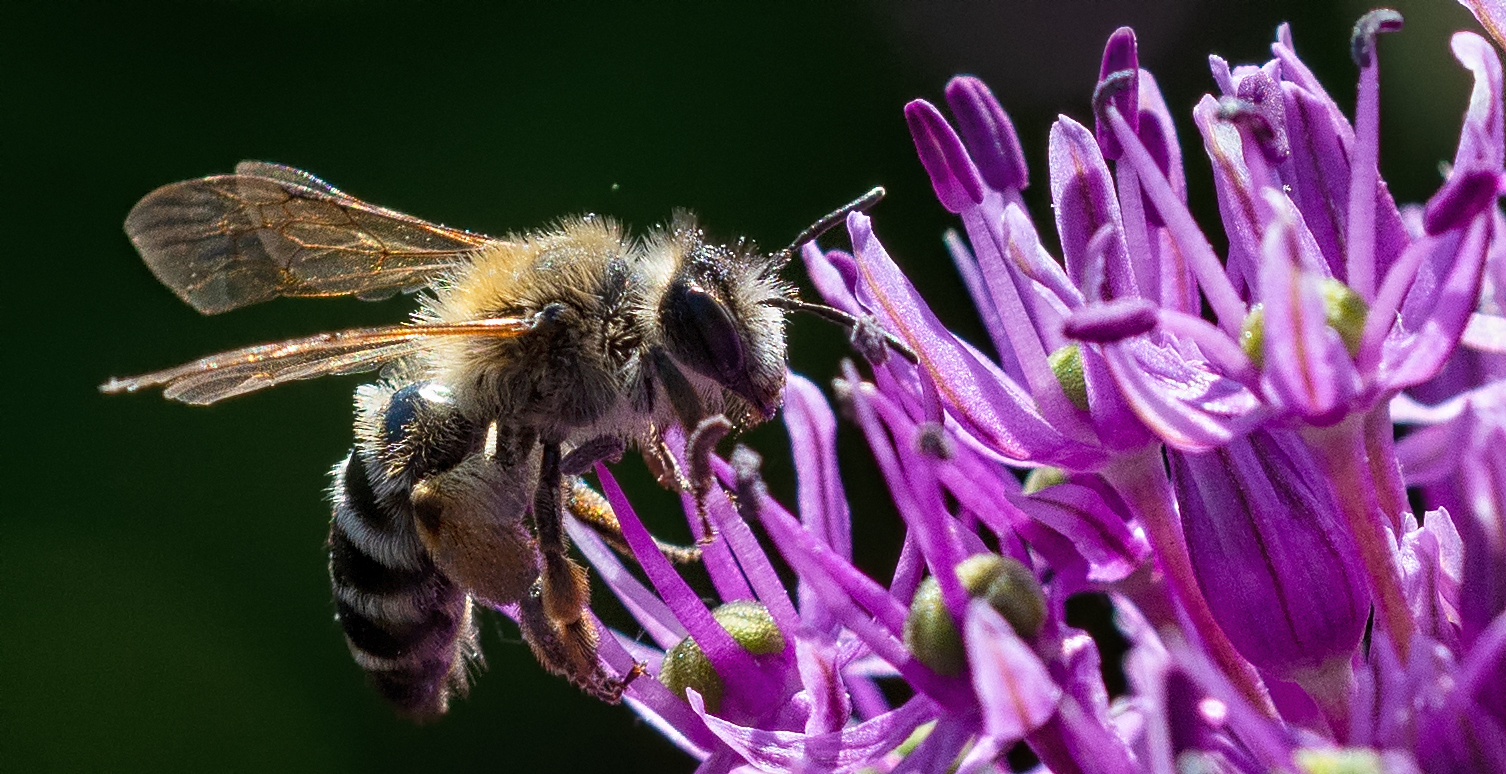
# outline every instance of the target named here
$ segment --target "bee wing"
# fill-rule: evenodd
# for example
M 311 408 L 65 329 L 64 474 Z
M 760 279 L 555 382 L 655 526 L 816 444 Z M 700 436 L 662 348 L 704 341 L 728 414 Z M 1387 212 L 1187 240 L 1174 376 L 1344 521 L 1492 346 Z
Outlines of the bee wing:
M 356 329 L 323 333 L 299 339 L 258 345 L 213 355 L 173 368 L 124 379 L 113 379 L 99 387 L 105 393 L 133 392 L 144 388 L 163 387 L 166 398 L 200 406 L 294 380 L 368 371 L 420 351 L 434 338 L 451 336 L 516 337 L 534 328 L 534 321 L 516 318 L 495 318 L 462 323 L 421 323 Z
M 355 199 L 306 171 L 264 162 L 242 162 L 235 173 L 174 183 L 155 190 L 136 204 L 125 221 L 125 230 L 155 276 L 199 312 L 213 314 L 282 296 L 322 296 L 355 295 L 371 300 L 421 288 L 467 253 L 495 241 L 487 236 L 435 224 Z

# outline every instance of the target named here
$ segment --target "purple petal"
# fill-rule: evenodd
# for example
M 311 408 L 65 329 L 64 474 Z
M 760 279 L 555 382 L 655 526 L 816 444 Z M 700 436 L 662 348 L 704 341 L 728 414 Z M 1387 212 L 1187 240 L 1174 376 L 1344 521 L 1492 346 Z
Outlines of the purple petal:
M 672 742 L 697 758 L 703 758 L 709 749 L 718 746 L 716 740 L 683 702 L 656 679 L 639 679 L 632 682 L 625 691 L 624 698 L 640 716 L 661 730 Z M 600 632 L 606 632 L 611 635 L 602 637 L 598 645 L 598 654 L 602 660 L 620 674 L 626 674 L 634 662 L 634 658 L 624 647 L 619 638 L 620 634 L 602 625 L 593 615 L 592 620 Z
M 1236 341 L 1202 318 L 1180 312 L 1163 310 L 1159 314 L 1159 328 L 1174 337 L 1180 342 L 1193 344 L 1218 372 L 1252 390 L 1258 389 L 1259 375 L 1248 356 Z
M 1506 149 L 1503 145 L 1502 70 L 1499 59 L 1491 46 L 1477 35 L 1469 32 L 1459 32 L 1452 37 L 1451 46 L 1456 59 L 1473 73 L 1474 82 L 1459 145 L 1453 165 L 1456 169 L 1481 169 L 1500 170 L 1506 158 Z
M 785 424 L 790 437 L 797 479 L 797 500 L 803 523 L 840 557 L 850 558 L 852 541 L 850 513 L 837 466 L 835 417 L 821 392 L 813 383 L 795 374 L 789 374 L 786 387 Z M 819 606 L 819 601 L 803 584 L 800 595 L 803 620 L 815 629 L 835 633 L 828 615 Z
M 811 706 L 805 725 L 806 736 L 840 731 L 851 717 L 852 705 L 845 683 L 835 661 L 835 642 L 829 645 L 811 638 L 797 635 L 795 646 L 797 668 L 800 675 L 804 693 L 809 699 Z
M 1139 70 L 1135 35 L 1130 27 L 1122 27 L 1112 33 L 1105 47 L 1099 77 L 1100 83 L 1114 72 L 1125 72 L 1131 75 L 1131 82 L 1110 99 L 1122 115 L 1128 117 L 1132 128 L 1138 131 L 1139 111 L 1138 103 L 1139 87 L 1135 80 L 1138 76 Z M 1118 143 L 1109 130 L 1100 123 L 1095 129 L 1095 134 L 1105 158 L 1118 159 L 1122 152 Z
M 985 600 L 972 600 L 968 606 L 963 632 L 974 686 L 982 707 L 984 732 L 997 739 L 1015 740 L 1041 725 L 1053 714 L 1061 696 L 1061 690 L 1050 678 L 1045 666 L 1013 629 Z
M 997 216 L 988 205 L 963 214 L 963 219 L 977 254 L 981 276 L 997 315 L 999 329 L 996 335 L 1004 360 L 1021 375 L 1044 419 L 1065 435 L 1079 428 L 1077 415 L 1052 371 L 1048 359 L 1052 342 L 1060 338 L 1056 333 L 1062 306 L 1032 287 L 1029 275 L 1041 275 L 1053 291 L 1061 290 L 1054 283 L 1065 276 L 1053 259 L 1040 247 L 1038 235 L 1017 203 L 1010 203 Z
M 930 177 L 938 199 L 950 212 L 959 213 L 982 203 L 984 196 L 983 184 L 978 172 L 959 138 L 937 109 L 926 100 L 915 100 L 905 106 L 905 115 L 919 156 Z
M 1480 216 L 1462 238 L 1445 239 L 1440 249 L 1433 254 L 1452 257 L 1454 262 L 1439 284 L 1414 282 L 1402 309 L 1401 317 L 1404 325 L 1416 334 L 1402 341 L 1389 337 L 1383 347 L 1381 384 L 1393 388 L 1402 388 L 1418 384 L 1436 375 L 1456 346 L 1473 311 L 1480 289 L 1493 211 Z M 1457 252 L 1447 249 L 1450 244 L 1457 244 Z
M 1140 337 L 1102 347 L 1105 359 L 1126 400 L 1139 418 L 1167 444 L 1185 451 L 1205 451 L 1221 446 L 1263 420 L 1269 413 L 1250 390 L 1237 382 L 1207 370 L 1202 363 L 1193 363 L 1168 348 L 1154 345 Z
M 1463 400 L 1454 404 L 1461 410 L 1457 415 L 1426 427 L 1415 428 L 1395 444 L 1397 461 L 1404 473 L 1408 487 L 1436 483 L 1456 473 L 1461 463 L 1460 450 L 1468 447 L 1474 429 L 1479 419 L 1469 401 Z M 1403 394 L 1393 400 L 1393 417 L 1400 423 L 1408 420 L 1403 416 L 1397 416 L 1395 401 L 1405 399 Z
M 1219 118 L 1221 104 L 1206 95 L 1193 110 L 1193 118 L 1203 137 L 1205 151 L 1212 162 L 1215 187 L 1222 222 L 1229 241 L 1227 275 L 1238 285 L 1251 286 L 1259 259 L 1259 245 L 1263 229 L 1259 214 L 1260 206 L 1251 172 L 1244 156 L 1244 142 L 1236 126 Z M 1229 328 L 1220 315 L 1220 327 Z M 1205 273 L 1198 273 L 1198 279 L 1203 279 Z
M 1506 354 L 1506 317 L 1482 313 L 1472 313 L 1460 341 L 1467 347 L 1479 352 L 1499 355 Z
M 1480 638 L 1456 677 L 1459 686 L 1448 696 L 1444 705 L 1426 713 L 1418 731 L 1416 750 L 1419 761 L 1428 772 L 1477 772 L 1506 770 L 1506 707 L 1502 706 L 1502 691 L 1506 684 L 1506 616 L 1501 616 Z
M 1400 30 L 1402 17 L 1394 11 L 1382 9 L 1367 13 L 1356 25 L 1351 43 L 1353 56 L 1362 69 L 1355 111 L 1355 140 L 1351 162 L 1350 192 L 1375 191 L 1380 182 L 1378 168 L 1379 102 L 1378 63 L 1374 55 L 1378 33 Z M 1346 273 L 1342 279 L 1367 303 L 1374 299 L 1376 273 L 1379 262 L 1376 253 L 1376 199 L 1370 196 L 1351 194 L 1348 211 Z
M 1001 368 L 1012 378 L 1022 382 L 1024 378 L 1005 331 L 1003 322 L 983 275 L 978 259 L 955 229 L 948 229 L 943 235 L 943 241 L 964 283 L 994 347 L 999 354 Z
M 850 398 L 853 413 L 866 438 L 902 519 L 907 523 L 940 586 L 948 608 L 957 620 L 965 613 L 967 593 L 954 573 L 947 571 L 966 557 L 953 534 L 955 527 L 942 502 L 939 489 L 916 448 L 918 434 L 910 418 L 866 383 L 858 383 Z
M 686 636 L 686 631 L 667 606 L 651 591 L 643 586 L 622 563 L 614 551 L 607 547 L 593 530 L 569 518 L 565 523 L 569 535 L 603 581 L 650 637 L 663 649 L 671 648 Z
M 780 686 L 768 686 L 750 652 L 741 647 L 723 627 L 716 622 L 698 594 L 684 581 L 660 552 L 608 470 L 598 462 L 596 470 L 604 495 L 612 506 L 635 558 L 661 597 L 700 646 L 726 685 L 728 698 L 747 698 L 757 701 Z M 786 642 L 793 634 L 786 632 Z
M 947 771 L 966 745 L 972 740 L 976 732 L 976 716 L 958 717 L 943 715 L 922 742 L 894 766 L 889 774 L 934 774 Z
M 1224 632 L 1246 658 L 1263 670 L 1290 681 L 1335 659 L 1347 662 L 1362 634 L 1370 606 L 1369 593 L 1342 515 L 1314 458 L 1294 435 L 1258 432 L 1211 454 L 1169 454 L 1189 553 L 1206 600 Z
M 1158 322 L 1158 308 L 1153 302 L 1139 298 L 1120 298 L 1109 301 L 1090 304 L 1074 311 L 1064 322 L 1063 333 L 1067 338 L 1092 343 L 1110 343 L 1146 333 L 1154 329 Z
M 1428 201 L 1424 213 L 1424 229 L 1426 234 L 1435 235 L 1465 225 L 1487 207 L 1494 205 L 1501 178 L 1500 170 L 1461 171 L 1457 167 L 1455 172 L 1438 192 Z
M 1286 124 L 1284 95 L 1276 81 L 1263 72 L 1257 72 L 1239 82 L 1236 93 L 1241 104 L 1249 107 L 1247 111 L 1241 111 L 1236 123 L 1249 130 L 1268 163 L 1275 165 L 1285 160 L 1292 150 Z
M 1091 255 L 1089 246 L 1095 234 L 1104 226 L 1112 226 L 1117 237 L 1109 249 L 1106 260 L 1107 293 L 1114 297 L 1137 295 L 1122 234 L 1123 226 L 1116 191 L 1097 141 L 1086 128 L 1066 117 L 1060 117 L 1050 130 L 1049 163 L 1052 200 L 1067 273 L 1085 293 L 1093 293 L 1084 280 Z
M 1234 92 L 1234 84 L 1230 67 L 1225 59 L 1215 54 L 1211 54 L 1207 57 L 1211 74 L 1222 96 L 1232 96 Z
M 872 765 L 885 754 L 897 747 L 921 724 L 936 717 L 938 709 L 934 703 L 919 695 L 896 710 L 836 732 L 813 735 L 792 731 L 772 731 L 738 725 L 706 713 L 702 697 L 687 691 L 691 707 L 717 736 L 757 771 L 781 773 L 806 770 L 809 765 L 836 774 L 847 774 Z
M 800 619 L 777 573 L 746 522 L 739 516 L 724 490 L 713 486 L 707 497 L 708 514 L 718 531 L 719 542 L 727 543 L 741 572 L 746 578 L 757 600 L 765 605 L 776 624 L 784 632 L 793 632 L 800 624 Z M 724 479 L 731 477 L 730 466 L 719 457 L 711 457 L 711 464 L 716 474 Z M 687 517 L 695 513 L 694 501 L 693 497 L 685 499 Z M 787 634 L 786 643 L 791 640 Z
M 1282 405 L 1314 424 L 1327 425 L 1349 410 L 1348 402 L 1361 390 L 1359 376 L 1341 338 L 1326 322 L 1322 277 L 1299 267 L 1300 256 L 1291 209 L 1281 206 L 1262 246 L 1264 260 L 1260 270 L 1260 294 L 1265 306 L 1263 331 L 1264 351 L 1263 376 Z
M 1138 76 L 1139 86 L 1140 121 L 1138 128 L 1139 137 L 1151 156 L 1181 200 L 1186 201 L 1186 184 L 1181 154 L 1173 119 L 1151 73 L 1142 69 Z M 1145 198 L 1143 206 L 1149 225 L 1158 228 L 1165 226 L 1165 221 L 1150 201 Z M 1191 277 L 1187 276 L 1184 281 L 1174 283 L 1174 287 L 1191 288 Z M 1180 255 L 1162 255 L 1162 263 L 1169 260 L 1180 262 Z M 1162 276 L 1161 284 L 1164 289 L 1169 278 Z M 1162 291 L 1162 299 L 1166 302 L 1166 291 Z M 1126 205 L 1121 196 L 1121 207 Z M 1163 265 L 1163 275 L 1167 268 Z M 1183 265 L 1181 272 L 1187 271 Z
M 1167 228 L 1177 249 L 1186 256 L 1203 292 L 1216 315 L 1220 326 L 1227 331 L 1236 332 L 1245 315 L 1244 305 L 1229 282 L 1222 263 L 1182 202 L 1155 166 L 1154 161 L 1144 147 L 1132 133 L 1124 119 L 1111 109 L 1108 118 L 1124 149 L 1126 162 L 1134 165 L 1146 193 L 1167 221 Z
M 1150 547 L 1141 531 L 1135 530 L 1092 489 L 1068 483 L 1054 486 L 1028 496 L 1017 494 L 1010 499 L 1028 516 L 1067 538 L 1087 562 L 1090 569 L 1088 580 L 1106 583 L 1122 580 L 1143 564 L 1150 554 Z
M 1499 45 L 1506 47 L 1506 4 L 1498 0 L 1460 0 L 1460 4 L 1466 7 Z
M 805 579 L 838 621 L 855 635 L 879 657 L 890 664 L 916 689 L 949 705 L 958 701 L 959 694 L 955 682 L 939 677 L 915 660 L 905 649 L 897 634 L 902 630 L 906 609 L 883 588 L 842 559 L 814 537 L 774 500 L 765 495 L 758 506 L 758 512 L 770 538 L 793 569 Z
M 1398 548 L 1394 555 L 1401 569 L 1403 591 L 1419 632 L 1457 653 L 1460 645 L 1460 595 L 1463 549 L 1459 535 L 1447 510 L 1435 509 L 1426 513 L 1425 524 L 1419 527 L 1416 518 L 1410 514 L 1403 514 L 1403 534 L 1399 535 Z
M 1343 243 L 1349 192 L 1349 173 L 1348 154 L 1351 143 L 1345 139 L 1353 134 L 1345 118 L 1332 103 L 1314 96 L 1293 83 L 1282 83 L 1285 109 L 1290 135 L 1299 141 L 1291 145 L 1291 154 L 1282 169 L 1282 182 L 1290 188 L 1290 195 L 1312 232 L 1333 275 L 1342 275 L 1345 256 Z
M 836 255 L 824 253 L 813 241 L 806 244 L 801 251 L 801 255 L 807 275 L 812 286 L 826 303 L 850 314 L 861 315 L 863 311 L 852 292 L 856 281 L 855 274 L 844 273 L 843 268 L 856 268 L 850 261 L 844 265 L 836 263 L 833 259 Z
M 868 217 L 856 212 L 848 220 L 862 278 L 858 295 L 867 307 L 882 315 L 886 327 L 910 344 L 921 360 L 922 367 L 939 389 L 950 416 L 997 453 L 1013 459 L 1034 459 L 1064 465 L 1081 465 L 1092 452 L 1064 438 L 1034 412 L 1033 400 L 996 368 L 962 345 L 939 321 L 873 235 Z
M 1043 247 L 1038 233 L 1022 207 L 1014 203 L 1005 207 L 1003 214 L 1003 231 L 1008 235 L 1009 243 L 1006 254 L 1019 272 L 1053 296 L 1062 308 L 1072 308 L 1081 305 L 1084 301 L 1081 291 L 1073 284 L 1060 263 Z M 1038 328 L 1046 328 L 1048 321 L 1037 315 L 1035 321 Z
M 945 90 L 947 102 L 956 117 L 961 135 L 985 182 L 996 191 L 1018 191 L 1028 187 L 1028 175 L 1025 158 L 1011 120 L 986 84 L 973 76 L 958 76 L 949 81 Z

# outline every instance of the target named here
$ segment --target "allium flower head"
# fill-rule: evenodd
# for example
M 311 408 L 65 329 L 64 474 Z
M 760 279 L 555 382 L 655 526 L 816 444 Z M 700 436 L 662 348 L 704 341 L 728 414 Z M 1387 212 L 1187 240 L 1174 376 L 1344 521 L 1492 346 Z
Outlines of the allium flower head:
M 703 491 L 684 498 L 692 530 L 709 516 L 703 561 L 716 599 L 690 585 L 664 557 L 605 468 L 597 472 L 646 584 L 587 529 L 571 528 L 577 543 L 652 643 L 610 632 L 600 654 L 617 673 L 647 665 L 624 697 L 645 719 L 701 762 L 700 772 L 1004 771 L 1008 752 L 1026 749 L 1051 772 L 1506 772 L 1506 349 L 1499 294 L 1506 285 L 1506 223 L 1495 201 L 1506 186 L 1501 64 L 1488 42 L 1470 31 L 1455 34 L 1451 49 L 1475 81 L 1452 166 L 1427 203 L 1398 206 L 1377 170 L 1380 34 L 1401 29 L 1399 14 L 1377 10 L 1359 20 L 1350 47 L 1359 72 L 1356 114 L 1348 118 L 1297 55 L 1289 29 L 1279 28 L 1271 60 L 1255 66 L 1209 58 L 1217 96 L 1204 96 L 1191 113 L 1212 172 L 1228 253 L 1218 256 L 1188 209 L 1181 143 L 1153 75 L 1139 68 L 1134 32 L 1121 28 L 1106 43 L 1089 126 L 1062 116 L 1050 129 L 1047 176 L 1062 255 L 1049 254 L 1021 195 L 1030 178 L 1010 116 L 981 80 L 958 76 L 944 91 L 955 125 L 932 103 L 915 100 L 903 112 L 938 199 L 963 225 L 943 239 L 977 306 L 998 360 L 948 331 L 888 253 L 867 214 L 848 217 L 851 253 L 807 245 L 801 255 L 823 300 L 860 321 L 853 337 L 868 365 L 845 363 L 832 388 L 842 414 L 864 437 L 906 533 L 895 568 L 875 579 L 852 564 L 853 529 L 835 452 L 836 414 L 815 384 L 791 374 L 784 408 L 798 476 L 797 508 L 783 505 L 764 488 L 758 454 L 739 445 L 724 458 L 714 451 L 725 430 L 706 422 L 675 450 Z M 1104 591 L 1130 649 L 1121 666 L 1103 661 L 1097 640 L 1066 621 L 1069 598 Z M 906 343 L 916 362 L 864 344 L 878 328 Z M 770 549 L 797 578 L 793 596 L 780 580 Z M 1103 674 L 1122 671 L 1128 692 L 1112 696 Z M 1396 444 L 1391 415 L 1418 428 Z M 1489 23 L 1499 9 L 1483 2 L 1476 15 Z

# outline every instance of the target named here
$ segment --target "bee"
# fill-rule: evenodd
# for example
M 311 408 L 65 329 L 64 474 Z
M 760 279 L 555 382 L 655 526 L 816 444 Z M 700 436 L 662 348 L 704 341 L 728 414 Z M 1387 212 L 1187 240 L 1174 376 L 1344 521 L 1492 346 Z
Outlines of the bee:
M 691 215 L 678 212 L 670 223 L 636 239 L 614 221 L 592 215 L 564 218 L 550 228 L 499 239 L 432 223 L 358 200 L 304 170 L 248 160 L 232 173 L 169 184 L 147 195 L 131 210 L 124 228 L 154 276 L 200 313 L 217 314 L 277 297 L 348 296 L 371 299 L 424 290 L 410 322 L 326 333 L 220 353 L 170 369 L 107 382 L 99 389 L 110 394 L 161 387 L 166 398 L 200 406 L 294 380 L 381 369 L 381 380 L 356 390 L 355 447 L 333 470 L 329 571 L 339 620 L 353 657 L 382 695 L 402 712 L 419 719 L 439 716 L 466 687 L 471 664 L 480 664 L 474 608 L 515 605 L 520 631 L 541 664 L 595 697 L 614 703 L 642 667 L 613 675 L 598 660 L 586 570 L 570 557 L 562 520 L 576 517 L 619 548 L 625 544 L 609 505 L 577 476 L 593 463 L 635 445 L 660 466 L 669 461 L 664 432 L 721 416 L 744 428 L 771 418 L 780 407 L 785 379 L 785 312 L 809 311 L 859 332 L 864 322 L 830 307 L 805 302 L 779 274 L 796 251 L 853 212 L 874 205 L 884 193 L 877 188 L 813 224 L 788 247 L 765 255 L 747 241 L 711 243 Z M 698 551 L 663 544 L 670 558 L 693 561 Z M 663 478 L 673 486 L 687 483 L 674 469 Z

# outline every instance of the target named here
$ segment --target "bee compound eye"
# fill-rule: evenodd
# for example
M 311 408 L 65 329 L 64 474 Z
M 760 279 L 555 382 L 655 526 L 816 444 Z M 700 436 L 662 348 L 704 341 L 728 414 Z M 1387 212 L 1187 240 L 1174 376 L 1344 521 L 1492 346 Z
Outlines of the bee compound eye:
M 673 285 L 660 311 L 667 337 L 677 358 L 695 370 L 731 388 L 744 380 L 745 356 L 742 340 L 736 323 L 729 309 L 720 300 L 693 283 L 684 282 Z

